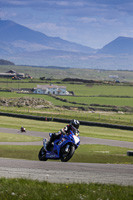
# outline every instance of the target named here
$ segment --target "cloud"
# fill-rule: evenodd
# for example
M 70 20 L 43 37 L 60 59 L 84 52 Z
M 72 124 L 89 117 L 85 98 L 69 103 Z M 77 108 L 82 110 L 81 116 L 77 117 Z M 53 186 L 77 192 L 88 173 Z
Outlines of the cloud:
M 15 11 L 11 13 L 10 13 L 7 11 L 5 11 L 1 10 L 0 12 L 0 16 L 3 20 L 3 18 L 6 19 L 4 18 L 10 19 L 12 17 L 16 17 L 17 15 L 17 13 Z
M 110 1 L 104 0 L 60 0 L 0 0 L 0 8 L 5 7 L 27 7 L 35 9 L 43 9 L 41 10 L 48 9 L 56 9 L 61 11 L 65 10 L 65 14 L 69 13 L 71 15 L 78 15 L 82 16 L 93 15 L 107 15 L 107 13 L 110 13 L 111 16 L 111 10 L 116 10 L 119 12 L 125 12 L 131 15 L 133 14 L 132 9 L 133 11 L 133 4 L 132 0 L 108 0 Z
M 69 6 L 69 2 L 65 1 L 55 1 L 57 2 L 53 2 L 51 3 L 62 7 L 63 6 L 64 7 Z
M 68 33 L 75 31 L 76 30 L 72 27 L 62 26 L 60 26 L 54 23 L 42 22 L 44 23 L 33 24 L 35 23 L 31 24 L 27 24 L 28 28 L 29 26 L 30 28 L 40 32 L 42 32 L 49 36 L 57 37 L 61 37 L 62 38 L 67 39 Z
M 97 21 L 97 19 L 96 18 L 86 17 L 81 17 L 79 20 L 79 22 L 86 24 L 87 23 L 92 23 Z
M 11 6 L 15 7 L 13 6 L 19 6 L 17 7 L 22 6 L 26 6 L 27 4 L 25 0 L 0 0 L 0 7 L 6 7 L 4 6 L 13 7 Z

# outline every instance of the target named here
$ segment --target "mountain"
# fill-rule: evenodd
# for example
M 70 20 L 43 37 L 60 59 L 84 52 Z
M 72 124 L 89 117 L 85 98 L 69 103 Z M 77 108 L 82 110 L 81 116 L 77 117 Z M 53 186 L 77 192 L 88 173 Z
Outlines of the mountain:
M 114 40 L 106 45 L 101 49 L 98 50 L 72 42 L 67 41 L 62 39 L 58 37 L 50 37 L 40 32 L 32 30 L 28 28 L 9 20 L 0 20 L 0 59 L 9 60 L 17 65 L 17 64 L 22 65 L 51 66 L 70 67 L 81 68 L 85 68 L 113 70 L 121 69 L 122 70 L 127 70 L 125 69 L 132 70 L 133 68 L 133 38 L 123 37 L 119 37 Z
M 34 51 L 47 50 L 59 50 L 76 52 L 89 53 L 95 52 L 95 50 L 86 46 L 81 45 L 71 42 L 69 42 L 58 37 L 50 37 L 44 34 L 37 31 L 32 30 L 16 23 L 12 21 L 8 20 L 0 20 L 0 50 L 4 43 L 5 45 L 3 52 L 7 51 L 10 55 L 11 51 L 16 52 L 28 51 L 29 52 Z
M 133 38 L 125 37 L 119 37 L 117 38 L 103 47 L 103 48 L 98 51 L 98 53 L 103 54 L 109 54 L 113 55 L 120 54 L 133 54 Z

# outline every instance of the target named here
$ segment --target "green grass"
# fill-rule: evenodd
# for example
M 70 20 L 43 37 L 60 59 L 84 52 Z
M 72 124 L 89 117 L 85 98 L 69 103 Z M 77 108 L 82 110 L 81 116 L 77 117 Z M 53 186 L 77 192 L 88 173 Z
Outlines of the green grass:
M 105 105 L 120 106 L 129 106 L 133 107 L 133 98 L 123 98 L 119 97 L 121 98 L 117 97 L 118 98 L 110 97 L 80 97 L 76 98 L 78 97 L 68 96 L 70 97 L 63 97 L 66 99 L 70 101 L 71 102 L 83 103 L 88 104 L 89 107 L 91 103 L 92 104 L 96 104 Z
M 70 84 L 70 83 L 55 79 L 50 82 L 46 83 L 46 80 L 38 84 L 48 84 L 52 83 L 60 85 L 64 85 L 66 86 L 68 91 L 73 91 L 75 95 L 79 95 L 76 97 L 71 96 L 66 97 L 68 96 L 62 97 L 67 99 L 70 101 L 74 101 L 78 103 L 84 103 L 88 105 L 86 106 L 82 106 L 86 108 L 91 104 L 109 105 L 120 106 L 118 107 L 124 106 L 128 106 L 133 107 L 132 98 L 133 100 L 133 89 L 130 85 L 116 84 L 115 85 L 112 81 L 112 85 L 106 84 L 86 84 L 82 83 L 78 84 Z M 7 89 L 16 88 L 35 88 L 38 83 L 39 79 L 36 79 L 32 81 L 29 80 L 13 81 L 9 79 L 0 79 L 2 82 L 0 83 L 0 87 L 3 88 L 9 88 Z M 69 78 L 73 73 L 71 73 L 76 71 L 76 69 L 68 69 L 62 70 L 57 69 L 37 68 L 28 67 L 22 66 L 24 67 L 18 66 L 14 66 L 14 68 L 19 70 L 21 72 L 29 69 L 31 73 L 33 70 L 36 75 L 37 69 L 41 72 L 40 74 L 42 77 L 42 71 L 48 72 L 48 71 L 53 73 L 54 74 L 58 74 L 59 70 L 62 75 L 65 71 Z M 75 106 L 74 104 L 57 100 L 49 96 L 45 95 L 26 94 L 26 96 L 34 97 L 39 98 L 43 98 L 47 100 L 52 102 L 54 106 Z M 107 74 L 114 73 L 112 74 L 116 73 L 112 71 L 106 72 L 100 72 L 96 70 L 83 69 L 79 69 L 77 77 L 81 74 L 87 75 L 87 76 L 92 78 L 94 74 L 99 74 L 99 80 L 101 75 L 103 74 Z M 16 98 L 25 96 L 25 94 L 12 93 L 8 92 L 0 92 L 0 96 L 2 97 L 9 98 Z M 119 72 L 117 71 L 120 75 L 120 77 L 123 72 Z M 129 78 L 129 72 L 124 73 L 128 75 Z M 77 108 L 81 105 L 76 104 Z M 2 66 L 0 66 L 1 69 L 4 70 Z M 130 73 L 130 76 L 133 75 L 133 73 Z M 83 71 L 81 72 L 79 74 L 79 71 Z M 37 82 L 32 82 L 35 81 Z M 123 97 L 125 98 L 120 98 Z
M 66 124 L 64 123 L 60 123 L 44 121 L 31 120 L 19 118 L 15 118 L 11 117 L 0 116 L 0 120 L 1 122 L 0 127 L 10 128 L 14 128 L 19 130 L 22 125 L 27 129 L 25 130 L 35 131 L 48 132 L 57 132 L 62 128 L 66 126 Z M 81 124 L 80 129 L 80 136 L 82 136 L 98 138 L 108 139 L 126 141 L 133 142 L 133 136 L 132 131 L 117 129 L 113 129 L 100 127 L 86 126 L 82 126 Z
M 129 149 L 127 148 L 116 147 L 104 145 L 95 145 L 91 144 L 93 145 L 80 145 L 78 149 L 76 150 L 74 155 L 70 161 L 68 162 L 93 163 L 102 163 L 121 164 L 133 164 L 133 158 L 132 156 L 130 157 L 126 155 L 126 154 Z M 22 146 L 14 145 L 0 145 L 0 157 L 11 158 L 23 159 L 32 160 L 38 160 L 38 155 L 39 151 L 41 148 L 41 146 L 30 146 L 26 145 Z
M 56 80 L 54 84 L 58 85 L 62 85 L 66 86 L 67 90 L 69 91 L 73 91 L 75 95 L 84 96 L 120 96 L 133 96 L 133 87 L 129 86 L 119 85 L 105 85 L 107 84 L 99 85 L 89 85 L 81 83 L 79 84 L 72 84 L 64 82 L 63 83 L 60 79 L 60 83 L 56 83 Z M 0 84 L 0 88 L 5 88 L 9 89 L 14 88 L 20 89 L 21 88 L 35 88 L 38 84 L 40 85 L 51 84 L 49 83 L 43 83 L 27 82 L 23 82 L 23 79 L 22 81 L 16 82 L 12 81 L 8 83 L 9 82 L 1 83 Z M 39 81 L 38 79 L 37 81 Z
M 133 157 L 131 157 L 127 156 L 127 151 L 130 149 L 126 148 L 116 147 L 104 145 L 97 145 L 94 144 L 90 145 L 80 145 L 80 147 L 75 151 L 75 155 L 74 156 L 70 161 L 70 162 L 74 162 L 91 163 L 103 163 L 120 164 L 133 164 Z
M 132 83 L 133 77 L 133 72 L 131 71 L 124 71 L 108 70 L 82 69 L 78 68 L 61 69 L 47 68 L 36 66 L 37 67 L 27 66 L 21 66 L 13 65 L 15 66 L 4 65 L 0 65 L 0 72 L 5 72 L 10 70 L 11 69 L 12 69 L 20 73 L 25 73 L 25 72 L 31 75 L 32 77 L 37 78 L 44 76 L 46 77 L 50 77 L 58 79 L 63 78 L 69 78 L 67 77 L 74 78 L 81 78 L 93 80 L 109 80 L 109 75 L 118 75 L 120 81 L 131 81 Z
M 1 133 L 0 131 L 0 142 L 29 142 L 40 141 L 43 139 L 41 137 L 37 137 L 25 135 L 21 135 L 6 133 Z
M 18 146 L 20 145 L 0 145 L 0 157 L 11 158 L 23 159 L 32 160 L 38 160 L 38 154 L 41 147 L 37 146 L 30 146 L 26 145 L 20 146 L 22 145 Z
M 125 141 L 133 142 L 133 133 L 132 131 L 117 129 L 106 128 L 100 127 L 83 126 L 79 129 L 81 130 L 81 135 L 84 136 L 97 138 L 108 139 L 116 140 Z
M 63 118 L 68 119 L 72 119 L 77 118 L 80 120 L 89 121 L 115 124 L 119 124 L 133 126 L 133 114 L 125 113 L 108 112 L 93 112 L 85 111 L 73 110 L 69 110 L 58 108 L 50 108 L 40 109 L 25 107 L 19 107 L 21 108 L 15 107 L 2 107 L 1 105 L 0 110 L 2 112 L 13 113 L 29 115 L 33 115 L 47 117 Z
M 129 86 L 125 86 L 121 85 L 123 86 L 111 85 L 92 85 L 88 86 L 85 84 L 64 84 L 67 86 L 68 90 L 74 91 L 75 95 L 84 96 L 91 96 L 95 95 L 94 96 L 102 95 L 106 96 L 104 95 L 122 96 L 132 96 L 133 92 L 133 87 Z
M 14 92 L 0 92 L 0 96 L 6 98 L 18 98 L 27 96 L 28 97 L 41 98 L 51 102 L 55 106 L 64 107 L 62 106 L 73 107 L 77 107 L 77 108 L 81 107 L 86 110 L 90 109 L 99 110 L 111 111 L 113 109 L 109 107 L 104 107 L 109 105 L 113 106 L 117 106 L 117 111 L 128 111 L 133 112 L 133 88 L 129 84 L 128 86 L 122 85 L 115 85 L 117 84 L 112 85 L 104 84 L 100 85 L 96 84 L 95 85 L 79 84 L 73 84 L 62 82 L 61 80 L 57 83 L 53 83 L 59 85 L 64 85 L 66 86 L 68 91 L 73 91 L 76 96 L 61 96 L 70 102 L 64 102 L 47 95 L 27 94 L 22 94 Z M 20 83 L 12 81 L 11 83 L 5 82 L 6 83 L 1 83 L 1 88 L 7 88 L 9 89 L 14 88 L 34 88 L 36 87 L 38 83 L 36 83 L 30 82 L 29 83 L 24 80 L 24 84 L 23 81 L 22 83 L 23 79 Z M 91 104 L 99 104 L 99 106 L 91 106 Z M 47 83 L 39 83 L 40 84 L 49 84 Z M 71 102 L 76 102 L 76 104 L 75 104 Z M 82 105 L 82 104 L 86 104 L 87 105 Z M 18 109 L 19 111 L 19 108 L 15 108 Z M 126 108 L 129 107 L 131 108 Z
M 6 200 L 33 200 L 31 199 L 40 200 L 92 200 L 132 200 L 133 198 L 133 186 L 120 186 L 112 184 L 98 184 L 94 183 L 86 184 L 82 183 L 82 184 L 78 183 L 72 184 L 59 184 L 44 182 L 40 182 L 36 180 L 35 181 L 23 179 L 9 179 L 1 178 L 0 181 L 0 195 L 1 199 Z
M 44 121 L 42 121 L 26 119 L 10 117 L 0 116 L 0 122 L 1 120 L 0 127 L 7 128 L 14 128 L 20 130 L 20 127 L 23 126 L 25 127 L 27 131 L 30 130 L 28 131 L 32 131 L 49 132 L 54 132 L 58 131 L 67 124 L 59 123 Z
M 3 88 L 11 89 L 14 88 L 18 89 L 21 88 L 35 88 L 37 84 L 37 83 L 30 82 L 26 82 L 22 80 L 23 81 L 10 81 L 8 80 L 7 82 L 3 83 L 0 84 L 0 87 Z

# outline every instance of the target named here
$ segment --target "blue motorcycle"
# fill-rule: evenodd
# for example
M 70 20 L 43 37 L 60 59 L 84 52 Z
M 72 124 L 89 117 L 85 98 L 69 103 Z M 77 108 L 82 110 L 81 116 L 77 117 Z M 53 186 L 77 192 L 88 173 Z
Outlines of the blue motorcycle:
M 66 162 L 71 159 L 71 158 L 74 154 L 75 151 L 78 147 L 80 143 L 80 140 L 79 133 L 74 134 L 71 130 L 69 135 L 63 135 L 61 134 L 60 138 L 55 140 L 53 144 L 51 146 L 50 150 L 46 150 L 46 139 L 43 139 L 43 146 L 40 150 L 38 156 L 39 160 L 42 161 L 46 161 L 48 159 L 55 159 L 53 160 L 59 159 L 63 162 Z M 52 137 L 52 133 L 49 133 L 49 136 Z

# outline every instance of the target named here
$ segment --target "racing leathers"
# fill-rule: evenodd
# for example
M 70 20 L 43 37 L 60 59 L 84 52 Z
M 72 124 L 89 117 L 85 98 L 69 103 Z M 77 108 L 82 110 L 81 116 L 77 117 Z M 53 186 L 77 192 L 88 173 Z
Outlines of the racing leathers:
M 79 130 L 78 130 L 74 127 L 71 125 L 67 125 L 66 127 L 62 129 L 58 132 L 56 133 L 52 133 L 52 135 L 50 139 L 47 143 L 46 149 L 49 150 L 50 150 L 50 149 L 52 142 L 56 141 L 55 140 L 60 138 L 61 134 L 65 135 L 69 135 L 70 134 L 70 130 L 75 134 L 79 134 Z

